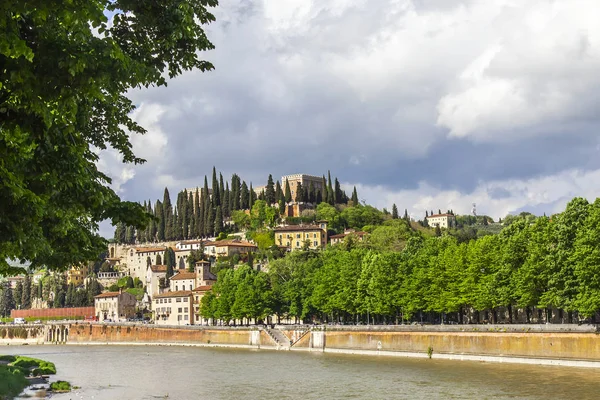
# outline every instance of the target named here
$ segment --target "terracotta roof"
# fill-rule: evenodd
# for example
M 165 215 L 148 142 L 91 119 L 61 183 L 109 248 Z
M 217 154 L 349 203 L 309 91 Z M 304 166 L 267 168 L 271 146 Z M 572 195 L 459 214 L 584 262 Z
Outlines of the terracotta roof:
M 231 246 L 240 247 L 257 247 L 257 246 L 251 243 L 243 241 L 229 240 L 222 240 L 224 241 L 215 242 L 214 246 L 217 247 L 227 247 Z
M 158 247 L 152 248 L 148 247 L 150 248 L 136 248 L 135 251 L 139 253 L 152 252 L 159 252 L 157 251 L 164 252 L 166 248 L 167 247 Z
M 205 248 L 207 246 L 213 246 L 218 242 L 212 241 L 206 241 L 204 244 Z
M 171 247 L 171 249 L 175 252 L 190 252 L 193 250 L 189 249 L 178 249 L 175 247 Z
M 349 235 L 363 236 L 368 234 L 367 232 L 359 231 L 357 232 L 352 232 L 340 234 L 333 235 L 328 238 L 332 239 L 339 238 L 343 238 Z
M 322 231 L 324 230 L 318 226 L 314 225 L 287 225 L 289 226 L 284 226 L 275 228 L 274 230 L 275 232 L 279 232 L 300 231 L 313 231 L 317 230 Z
M 212 286 L 210 285 L 205 285 L 203 286 L 199 286 L 194 289 L 193 288 L 193 292 L 203 292 L 208 291 L 212 289 Z
M 120 293 L 118 292 L 107 292 L 100 294 L 94 297 L 97 298 L 105 298 L 118 297 Z
M 196 278 L 196 274 L 195 273 L 185 272 L 179 272 L 171 277 L 170 280 L 179 280 L 194 279 Z
M 165 274 L 167 270 L 167 266 L 165 265 L 151 265 L 150 268 L 152 272 L 157 273 L 165 272 Z
M 436 214 L 430 215 L 426 218 L 438 217 L 442 217 L 445 216 L 454 217 L 454 215 L 453 214 L 449 214 L 445 213 L 446 214 Z
M 179 242 L 181 244 L 200 244 L 205 241 L 202 240 L 188 240 Z
M 192 291 L 176 291 L 172 292 L 167 292 L 155 295 L 154 298 L 159 298 L 178 297 L 183 297 L 190 296 L 192 295 Z
M 202 260 L 198 261 L 195 263 L 196 265 L 201 264 L 210 264 L 210 262 L 206 260 Z

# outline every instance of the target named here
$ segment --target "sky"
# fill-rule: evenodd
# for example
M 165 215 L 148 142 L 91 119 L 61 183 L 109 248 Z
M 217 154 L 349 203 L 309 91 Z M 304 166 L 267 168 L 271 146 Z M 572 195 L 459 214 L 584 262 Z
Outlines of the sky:
M 234 172 L 255 186 L 265 185 L 269 173 L 277 180 L 283 175 L 300 173 L 337 176 L 349 194 L 356 185 L 360 199 L 379 208 L 396 206 L 421 220 L 426 210 L 451 209 L 456 213 L 470 213 L 474 202 L 478 213 L 497 218 L 527 210 L 536 214 L 560 212 L 569 200 L 579 195 L 594 201 L 600 189 L 600 112 L 600 23 L 600 0 L 222 0 L 213 11 L 218 21 L 205 28 L 216 49 L 200 55 L 216 67 L 210 72 L 189 71 L 169 82 L 168 87 L 139 90 L 129 94 L 138 107 L 133 116 L 149 133 L 131 138 L 136 154 L 148 161 L 142 166 L 123 165 L 114 151 L 103 152 L 98 166 L 113 178 L 113 187 L 124 200 L 138 201 L 161 198 L 166 185 L 173 198 L 180 189 L 201 185 L 214 166 L 228 179 Z M 100 233 L 112 237 L 112 229 L 105 224 Z

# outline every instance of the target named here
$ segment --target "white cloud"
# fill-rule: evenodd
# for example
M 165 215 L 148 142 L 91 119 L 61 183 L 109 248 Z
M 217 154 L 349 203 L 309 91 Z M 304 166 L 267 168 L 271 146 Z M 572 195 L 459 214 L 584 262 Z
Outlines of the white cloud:
M 392 204 L 396 204 L 400 211 L 406 209 L 416 219 L 423 219 L 426 210 L 443 211 L 450 209 L 459 214 L 469 214 L 473 203 L 477 204 L 478 214 L 491 216 L 496 220 L 516 211 L 529 208 L 533 210 L 542 209 L 548 213 L 555 213 L 563 211 L 568 201 L 575 197 L 584 197 L 591 201 L 595 200 L 600 190 L 600 170 L 585 172 L 577 170 L 569 170 L 555 175 L 525 180 L 504 180 L 485 182 L 480 183 L 472 192 L 466 193 L 456 190 L 441 190 L 425 182 L 420 183 L 417 188 L 409 190 L 394 190 L 379 186 L 372 186 L 361 184 L 356 184 L 357 190 L 360 198 L 377 207 L 391 210 Z M 502 191 L 504 195 L 497 197 L 493 195 L 498 191 Z M 343 187 L 350 188 L 355 184 L 347 183 Z

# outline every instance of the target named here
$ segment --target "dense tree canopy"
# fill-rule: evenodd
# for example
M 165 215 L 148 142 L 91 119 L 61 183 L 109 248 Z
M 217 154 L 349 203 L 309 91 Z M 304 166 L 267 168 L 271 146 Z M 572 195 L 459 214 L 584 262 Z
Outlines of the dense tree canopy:
M 168 80 L 189 69 L 210 70 L 214 66 L 199 58 L 200 51 L 213 49 L 201 26 L 215 20 L 206 8 L 217 6 L 217 0 L 178 0 L 166 2 L 146 0 L 27 1 L 7 0 L 0 3 L 0 104 L 0 261 L 0 274 L 19 272 L 5 263 L 6 258 L 31 261 L 34 267 L 43 264 L 55 269 L 95 258 L 106 244 L 96 232 L 100 221 L 105 219 L 143 227 L 148 220 L 142 205 L 122 201 L 109 186 L 110 179 L 97 168 L 98 150 L 115 148 L 126 163 L 140 163 L 144 161 L 134 155 L 128 133 L 144 134 L 144 129 L 130 118 L 135 105 L 124 95 L 130 89 L 166 84 Z M 105 13 L 111 13 L 114 17 L 110 25 Z

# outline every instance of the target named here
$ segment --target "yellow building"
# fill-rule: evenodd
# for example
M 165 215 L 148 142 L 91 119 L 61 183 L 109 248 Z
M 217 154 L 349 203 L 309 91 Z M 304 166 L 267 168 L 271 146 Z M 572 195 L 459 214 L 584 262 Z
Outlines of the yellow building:
M 226 257 L 230 256 L 234 254 L 245 254 L 257 251 L 257 246 L 251 243 L 243 241 L 237 240 L 224 240 L 220 241 L 217 241 L 213 243 L 215 251 L 217 257 Z
M 67 271 L 67 283 L 68 285 L 72 284 L 76 287 L 83 285 L 86 278 L 89 272 L 89 268 L 86 266 L 82 266 L 78 267 L 73 267 Z
M 294 174 L 281 177 L 281 188 L 285 191 L 287 181 L 289 184 L 292 198 L 292 202 L 296 197 L 297 187 L 299 182 L 303 188 L 309 188 L 311 183 L 312 183 L 314 189 L 323 190 L 323 177 L 321 177 L 303 174 Z
M 300 250 L 306 247 L 313 250 L 325 248 L 327 242 L 327 221 L 318 221 L 316 225 L 292 225 L 279 227 L 274 229 L 275 239 L 276 245 L 285 246 L 290 250 Z

